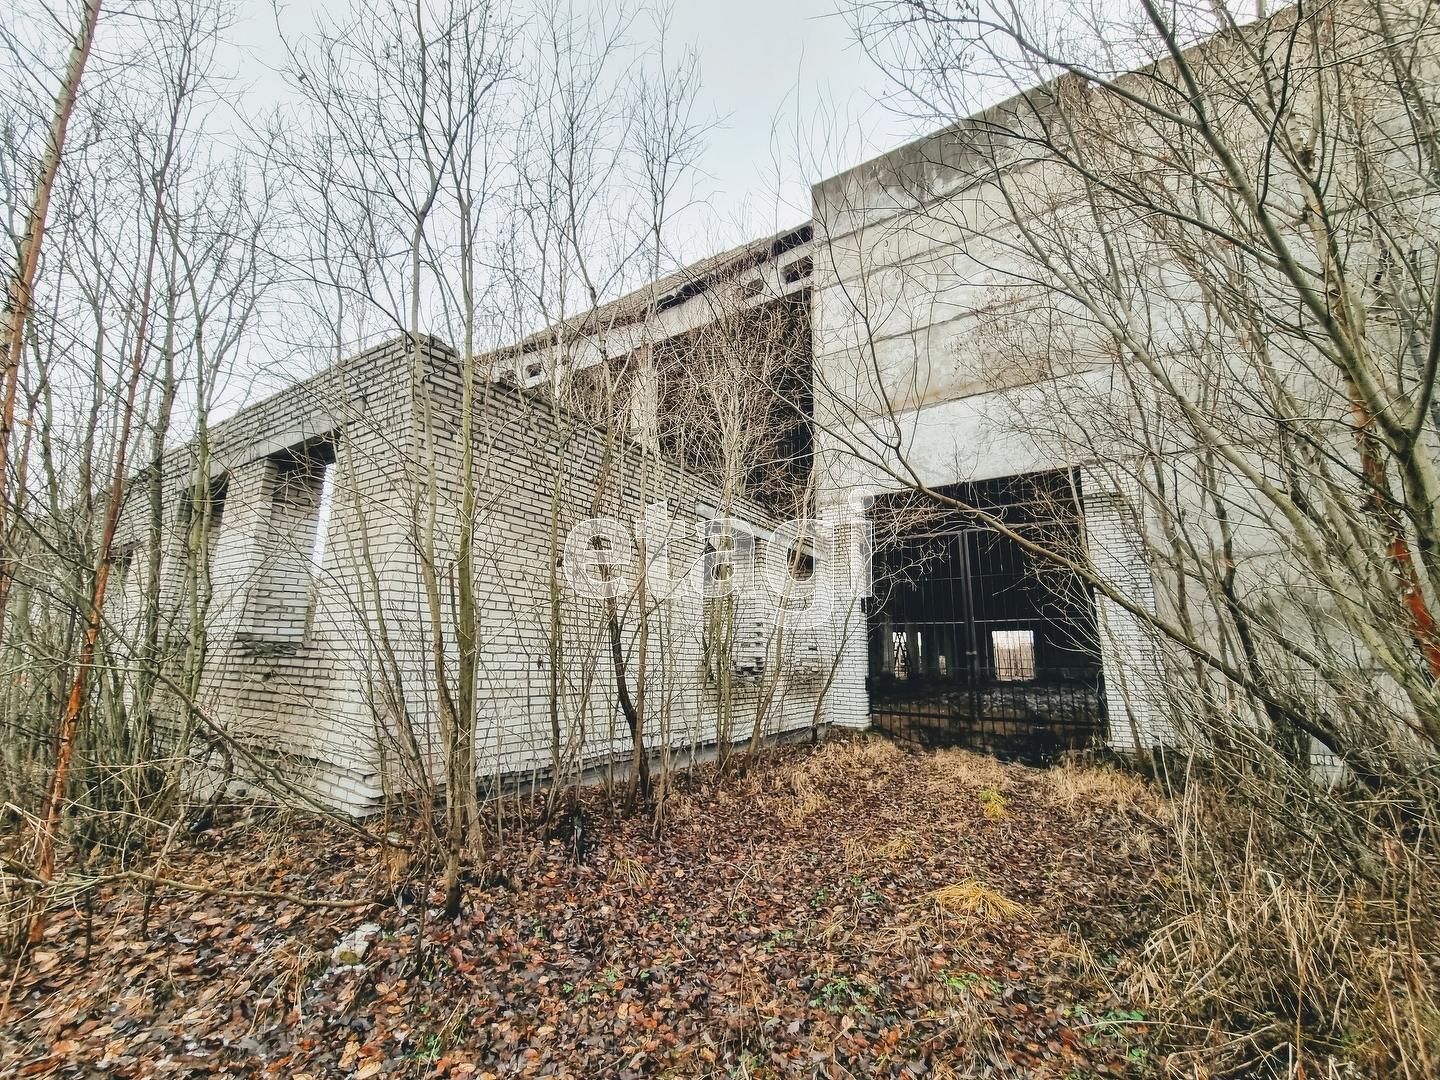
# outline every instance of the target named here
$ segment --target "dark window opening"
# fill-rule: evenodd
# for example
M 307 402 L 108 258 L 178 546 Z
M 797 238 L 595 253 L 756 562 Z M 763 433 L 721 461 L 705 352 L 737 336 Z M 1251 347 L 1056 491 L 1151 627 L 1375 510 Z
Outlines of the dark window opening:
M 869 687 L 873 723 L 894 736 L 933 745 L 960 745 L 1035 761 L 1047 760 L 1059 751 L 1091 745 L 1104 728 L 1105 709 L 1093 599 L 1079 578 L 1040 562 L 1015 541 L 971 517 L 927 506 L 914 498 L 894 495 L 876 500 L 877 536 L 894 538 L 876 546 L 874 597 L 869 603 Z M 1062 547 L 1080 543 L 1080 512 L 1068 474 L 1048 473 L 942 489 L 962 502 L 1001 517 L 1012 529 L 1035 542 Z
M 228 476 L 222 475 L 207 484 L 201 492 L 200 506 L 194 507 L 206 515 L 203 529 L 208 565 L 213 568 L 218 548 L 226 499 L 228 492 Z
M 723 481 L 724 450 L 710 426 L 692 423 L 697 391 L 697 375 L 717 356 L 740 357 L 745 377 L 763 381 L 769 390 L 765 415 L 756 422 L 763 435 L 750 456 L 746 479 L 747 497 L 783 519 L 791 516 L 797 492 L 803 491 L 812 465 L 812 418 L 810 312 L 810 291 L 803 287 L 745 309 L 740 315 L 655 344 L 660 449 L 718 487 Z
M 192 551 L 192 545 L 203 544 L 208 566 L 213 566 L 218 548 L 228 488 L 228 476 L 223 473 L 206 481 L 198 481 L 182 492 L 177 513 L 177 530 L 184 551 Z
M 702 293 L 707 289 L 709 284 L 706 280 L 697 278 L 685 284 L 674 292 L 660 298 L 656 305 L 657 312 L 663 312 L 679 306 Z
M 803 583 L 809 581 L 814 575 L 814 554 L 810 539 L 802 540 L 797 551 L 797 544 L 791 544 L 785 555 L 785 561 L 789 576 L 797 583 Z
M 793 249 L 809 242 L 813 235 L 812 225 L 806 225 L 777 239 L 772 246 L 771 257 L 775 258 Z
M 788 284 L 793 284 L 810 277 L 813 271 L 813 260 L 808 256 L 797 260 L 784 267 L 782 271 L 784 281 Z

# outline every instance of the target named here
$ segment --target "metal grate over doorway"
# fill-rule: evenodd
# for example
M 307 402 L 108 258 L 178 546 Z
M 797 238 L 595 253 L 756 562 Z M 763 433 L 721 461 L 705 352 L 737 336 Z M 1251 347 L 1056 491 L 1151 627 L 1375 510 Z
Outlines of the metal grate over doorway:
M 1092 599 L 1079 579 L 1031 556 L 1019 543 L 959 513 L 927 511 L 894 498 L 877 501 L 876 594 L 869 608 L 869 688 L 872 724 L 892 736 L 933 746 L 956 745 L 1036 762 L 1048 761 L 1059 751 L 1089 747 L 1105 729 L 1105 705 Z M 1079 544 L 1079 515 L 1068 476 L 1043 474 L 945 489 L 966 504 L 996 514 L 1027 538 L 1054 545 Z

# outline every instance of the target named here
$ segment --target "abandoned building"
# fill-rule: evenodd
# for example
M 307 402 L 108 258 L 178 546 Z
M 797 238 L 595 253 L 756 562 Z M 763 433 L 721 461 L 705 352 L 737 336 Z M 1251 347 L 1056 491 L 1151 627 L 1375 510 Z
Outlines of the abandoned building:
M 844 333 L 826 321 L 842 281 L 817 251 L 822 230 L 832 255 L 847 239 L 825 215 L 894 165 L 887 158 L 815 187 L 816 222 L 691 267 L 652 290 L 593 312 L 563 340 L 550 331 L 490 359 L 471 434 L 482 479 L 476 537 L 482 634 L 477 751 L 484 785 L 628 763 L 629 735 L 620 716 L 602 611 L 565 590 L 558 564 L 569 528 L 598 513 L 634 522 L 659 502 L 677 519 L 670 560 L 689 567 L 709 550 L 693 526 L 712 517 L 741 517 L 762 541 L 781 520 L 812 515 L 841 526 L 867 505 L 879 528 L 872 597 L 836 604 L 825 625 L 791 631 L 776 650 L 774 610 L 737 601 L 725 672 L 716 672 L 716 632 L 700 597 L 677 589 L 650 644 L 647 743 L 653 753 L 693 754 L 748 740 L 757 724 L 767 738 L 821 726 L 876 727 L 902 737 L 1042 756 L 1108 739 L 1119 664 L 1144 665 L 1144 650 L 1124 656 L 1122 617 L 1100 634 L 1095 604 L 1079 584 L 1041 576 L 1020 547 L 974 523 L 930 513 L 906 525 L 905 499 L 850 468 L 812 427 L 813 383 L 841 379 Z M 404 338 L 379 346 L 240 412 L 211 431 L 202 483 L 208 484 L 208 667 L 195 703 L 250 751 L 283 766 L 295 786 L 338 808 L 362 815 L 439 755 L 417 524 L 426 514 L 415 493 L 432 490 L 443 565 L 444 610 L 453 618 L 461 368 L 452 349 L 431 340 L 412 350 Z M 1024 457 L 985 427 L 988 391 L 983 378 L 933 387 L 919 415 L 967 449 L 966 458 L 932 456 L 925 480 L 997 510 L 1096 539 L 1119 528 L 1098 500 L 1069 500 L 1072 475 L 1056 462 Z M 695 370 L 706 353 L 772 357 L 759 373 L 782 406 L 763 406 L 765 438 L 747 447 L 739 497 L 704 440 L 687 442 L 672 420 L 694 408 Z M 627 429 L 607 455 L 605 426 L 585 409 L 605 367 L 630 373 L 609 383 L 626 396 Z M 175 453 L 166 488 L 177 501 L 195 480 L 194 447 Z M 630 677 L 638 668 L 634 600 L 621 614 Z M 562 368 L 578 390 L 564 408 L 546 390 Z M 906 327 L 930 335 L 933 350 L 963 327 Z M 406 424 L 424 405 L 429 427 Z M 864 575 L 841 557 L 847 583 Z M 650 363 L 625 366 L 643 349 Z
M 460 366 L 454 352 L 438 342 L 399 339 L 362 354 L 241 412 L 211 431 L 203 479 L 209 514 L 208 666 L 195 703 L 249 752 L 263 757 L 294 785 L 335 807 L 363 815 L 386 794 L 443 774 L 440 767 L 429 620 L 421 569 L 420 522 L 427 513 L 444 594 L 442 618 L 453 620 L 459 465 Z M 579 597 L 564 583 L 565 537 L 578 521 L 601 514 L 630 522 L 669 509 L 668 556 L 676 579 L 718 545 L 703 542 L 695 526 L 726 511 L 763 547 L 779 520 L 761 505 L 722 498 L 703 477 L 631 445 L 607 448 L 604 429 L 521 388 L 493 380 L 478 395 L 472 431 L 481 481 L 475 537 L 481 632 L 477 750 L 482 786 L 544 775 L 629 761 L 629 733 L 619 715 L 604 604 Z M 863 702 L 855 688 L 832 678 L 830 628 L 797 627 L 776 643 L 764 598 L 736 595 L 722 659 L 704 619 L 708 603 L 686 584 L 662 602 L 650 642 L 647 723 L 650 744 L 677 755 L 706 751 L 716 744 L 833 723 L 864 724 Z M 167 466 L 168 498 L 181 505 L 196 485 L 194 446 L 178 451 Z M 633 652 L 634 602 L 621 599 L 618 614 Z M 407 425 L 422 399 L 433 425 Z M 139 575 L 126 581 L 136 605 Z
M 461 431 L 461 364 L 443 342 L 395 339 L 244 410 L 214 429 L 197 477 L 195 447 L 176 453 L 166 471 L 170 498 L 205 486 L 209 521 L 208 671 L 195 703 L 251 751 L 284 763 L 297 786 L 357 815 L 433 767 L 438 751 L 422 536 L 431 536 L 442 619 L 454 619 L 454 548 L 462 439 L 471 439 L 479 482 L 476 536 L 482 633 L 477 747 L 483 786 L 624 765 L 629 759 L 604 605 L 564 589 L 564 536 L 580 521 L 602 515 L 636 523 L 660 503 L 674 520 L 672 564 L 700 565 L 722 548 L 704 522 L 740 518 L 762 546 L 785 519 L 817 518 L 835 531 L 803 557 L 830 560 L 845 588 L 822 622 L 778 634 L 773 602 L 737 600 L 729 610 L 682 588 L 656 604 L 646 657 L 641 658 L 634 592 L 618 601 L 619 648 L 629 679 L 648 669 L 646 745 L 653 754 L 683 755 L 828 726 L 878 729 L 931 744 L 958 744 L 1040 758 L 1105 742 L 1144 748 L 1164 742 L 1153 645 L 1138 621 L 973 517 L 916 505 L 908 485 L 854 447 L 871 423 L 890 424 L 917 481 L 1061 546 L 1084 542 L 1094 565 L 1144 602 L 1150 573 L 1109 478 L 1058 456 L 1016 422 L 1013 373 L 993 370 L 974 334 L 975 313 L 987 302 L 986 252 L 974 252 L 968 269 L 942 252 L 953 238 L 914 227 L 916 208 L 967 197 L 963 177 L 982 167 L 961 125 L 814 185 L 812 221 L 692 266 L 646 289 L 485 358 L 470 432 Z M 895 284 L 885 319 L 863 326 L 853 298 L 864 282 L 889 273 Z M 695 415 L 741 402 L 741 434 L 687 427 Z M 888 384 L 878 400 L 866 367 Z

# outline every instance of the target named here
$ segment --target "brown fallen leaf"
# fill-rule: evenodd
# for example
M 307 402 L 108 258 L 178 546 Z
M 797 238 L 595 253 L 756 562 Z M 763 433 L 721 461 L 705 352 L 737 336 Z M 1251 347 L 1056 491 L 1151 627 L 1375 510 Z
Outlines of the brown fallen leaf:
M 339 1068 L 348 1070 L 352 1065 L 359 1054 L 360 1044 L 357 1039 L 352 1038 L 346 1045 L 341 1055 L 339 1062 Z

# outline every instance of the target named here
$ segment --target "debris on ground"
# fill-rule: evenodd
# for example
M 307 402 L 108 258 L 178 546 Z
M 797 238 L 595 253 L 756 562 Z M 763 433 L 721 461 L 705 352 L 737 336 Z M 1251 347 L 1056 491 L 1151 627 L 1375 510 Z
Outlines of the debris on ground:
M 109 1076 L 442 1077 L 887 1077 L 1139 1075 L 1149 1072 L 1146 1016 L 1121 993 L 1115 969 L 1141 939 L 1166 880 L 1160 809 L 1135 805 L 1136 782 L 1076 768 L 1042 771 L 957 751 L 908 752 L 881 738 L 852 737 L 778 751 L 743 774 L 707 765 L 670 776 L 662 830 L 648 818 L 615 819 L 600 788 L 581 793 L 587 832 L 584 862 L 533 817 L 518 821 L 512 798 L 492 863 L 470 873 L 461 917 L 448 922 L 420 883 L 397 883 L 391 841 L 371 846 L 320 820 L 245 815 L 166 854 L 165 876 L 230 889 L 378 903 L 348 910 L 117 884 L 55 915 L 24 965 L 0 967 L 9 1007 L 0 1030 L 0 1076 Z

